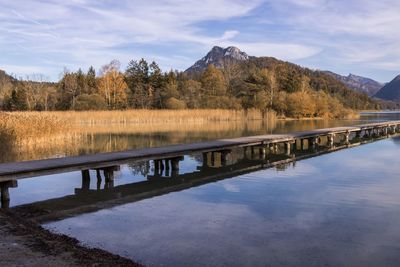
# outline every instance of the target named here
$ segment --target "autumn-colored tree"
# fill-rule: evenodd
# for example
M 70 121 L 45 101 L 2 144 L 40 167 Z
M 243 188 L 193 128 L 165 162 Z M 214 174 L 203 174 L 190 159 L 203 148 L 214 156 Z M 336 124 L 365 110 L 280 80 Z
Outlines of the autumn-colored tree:
M 289 116 L 296 117 L 310 117 L 314 116 L 316 108 L 314 100 L 311 95 L 306 91 L 299 91 L 301 92 L 297 92 L 289 94 L 287 98 L 287 113 Z
M 202 87 L 204 91 L 204 95 L 218 96 L 222 96 L 226 94 L 227 90 L 227 85 L 223 75 L 222 72 L 213 65 L 209 65 L 202 75 L 201 77 L 201 81 Z
M 112 62 L 108 65 L 103 66 L 102 71 L 102 75 L 99 81 L 99 92 L 105 99 L 107 104 L 110 109 L 121 109 L 127 107 L 127 91 L 128 87 L 125 81 L 123 74 L 119 72 L 119 64 L 116 64 L 116 62 Z

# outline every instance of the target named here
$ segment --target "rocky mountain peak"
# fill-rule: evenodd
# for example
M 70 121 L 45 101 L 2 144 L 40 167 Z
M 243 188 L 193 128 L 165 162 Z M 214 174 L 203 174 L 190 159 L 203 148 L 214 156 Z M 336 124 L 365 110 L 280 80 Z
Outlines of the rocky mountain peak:
M 224 48 L 218 46 L 214 46 L 203 58 L 199 60 L 192 66 L 184 72 L 200 72 L 207 68 L 208 65 L 212 64 L 215 66 L 220 68 L 223 67 L 226 62 L 237 61 L 241 61 L 248 60 L 249 56 L 244 52 L 242 52 L 239 48 L 232 46 Z

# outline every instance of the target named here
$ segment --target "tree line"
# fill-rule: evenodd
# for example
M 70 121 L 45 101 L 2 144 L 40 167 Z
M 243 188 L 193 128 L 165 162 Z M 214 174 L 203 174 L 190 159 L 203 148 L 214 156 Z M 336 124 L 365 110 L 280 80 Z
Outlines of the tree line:
M 80 69 L 74 73 L 65 69 L 58 83 L 51 83 L 43 81 L 26 81 L 17 80 L 0 73 L 0 109 L 9 111 L 22 110 L 96 110 L 137 109 L 194 109 L 203 108 L 244 109 L 255 108 L 265 112 L 273 110 L 282 115 L 293 117 L 312 117 L 319 116 L 342 117 L 352 109 L 379 109 L 385 104 L 371 99 L 367 95 L 353 91 L 332 77 L 322 72 L 306 69 L 290 63 L 280 61 L 273 58 L 258 58 L 243 62 L 231 62 L 220 69 L 210 64 L 203 72 L 193 73 L 187 73 L 176 71 L 163 72 L 155 61 L 150 63 L 143 59 L 130 61 L 126 69 L 122 70 L 119 62 L 115 60 L 103 66 L 97 73 L 92 66 L 85 72 Z

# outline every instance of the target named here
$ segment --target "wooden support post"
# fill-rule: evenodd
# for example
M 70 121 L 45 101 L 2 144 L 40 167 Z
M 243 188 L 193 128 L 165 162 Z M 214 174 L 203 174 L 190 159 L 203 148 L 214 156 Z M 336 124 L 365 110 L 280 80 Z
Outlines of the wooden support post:
M 170 160 L 168 159 L 166 159 L 164 160 L 165 164 L 165 176 L 169 176 L 170 174 Z
M 297 139 L 296 138 L 295 143 L 296 150 L 301 150 L 302 149 L 301 144 L 301 139 Z
M 221 151 L 221 166 L 226 166 L 228 161 L 228 158 L 231 152 L 232 151 L 224 150 L 226 151 Z
M 171 177 L 176 178 L 178 175 L 179 177 L 179 163 L 181 159 L 182 161 L 183 157 L 175 157 L 177 158 L 172 158 L 171 161 Z M 213 153 L 213 151 L 211 155 L 212 157 Z
M 348 144 L 350 139 L 349 140 L 350 133 L 348 130 L 345 134 L 345 143 Z
M 251 146 L 251 158 L 254 159 L 255 151 L 255 147 L 253 146 Z
M 278 147 L 278 143 L 274 143 L 274 153 L 277 154 L 279 149 Z
M 211 152 L 210 159 L 211 166 L 214 167 L 215 165 L 215 152 Z
M 160 168 L 160 173 L 161 177 L 164 171 L 164 167 L 163 160 L 159 160 Z
M 101 178 L 100 170 L 97 169 L 96 171 L 97 183 L 97 190 L 100 190 L 101 188 L 102 176 Z
M 83 170 L 81 171 L 82 175 L 82 184 L 81 188 L 84 190 L 89 190 L 90 188 L 90 174 L 89 170 Z
M 103 170 L 105 178 L 105 182 L 109 182 L 114 180 L 114 170 L 110 168 L 106 168 Z
M 205 152 L 203 153 L 202 154 L 202 166 L 205 167 L 208 165 L 208 154 L 210 153 Z
M 290 142 L 286 142 L 285 145 L 286 151 L 286 155 L 288 155 L 288 157 L 291 153 L 291 143 Z
M 334 141 L 335 135 L 334 134 L 330 134 L 329 136 L 328 134 L 328 146 L 330 147 L 334 146 Z
M 154 166 L 154 176 L 159 176 L 160 174 L 160 167 L 159 160 L 153 160 Z
M 12 180 L 10 181 L 2 182 L 0 183 L 1 201 L 1 208 L 5 209 L 9 209 L 10 199 L 9 189 L 10 187 L 14 188 L 18 186 L 18 184 L 17 180 Z
M 6 209 L 10 208 L 9 207 L 10 199 L 9 191 L 9 187 L 4 185 L 5 186 L 1 186 L 1 208 Z
M 263 146 L 259 148 L 259 151 L 260 159 L 265 159 L 266 157 L 266 148 Z
M 175 158 L 171 159 L 171 167 L 172 171 L 179 171 L 179 160 L 180 162 L 179 158 Z

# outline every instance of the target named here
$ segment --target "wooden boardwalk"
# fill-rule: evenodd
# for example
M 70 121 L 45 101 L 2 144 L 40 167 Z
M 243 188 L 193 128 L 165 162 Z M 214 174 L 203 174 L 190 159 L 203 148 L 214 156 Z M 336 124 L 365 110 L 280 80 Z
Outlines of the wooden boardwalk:
M 314 151 L 294 157 L 281 155 L 275 155 L 269 158 L 269 162 L 259 158 L 259 155 L 253 155 L 255 158 L 243 158 L 232 164 L 215 168 L 209 166 L 203 161 L 202 166 L 198 166 L 197 170 L 193 172 L 178 174 L 174 176 L 156 175 L 146 175 L 146 180 L 135 181 L 131 183 L 115 186 L 108 186 L 101 189 L 99 183 L 97 188 L 90 188 L 90 177 L 87 183 L 82 183 L 82 188 L 75 188 L 75 193 L 71 195 L 36 202 L 22 205 L 12 208 L 11 210 L 27 219 L 33 220 L 38 223 L 45 223 L 58 220 L 62 220 L 66 218 L 113 207 L 175 192 L 210 183 L 243 175 L 275 166 L 288 166 L 297 161 L 360 145 L 363 143 L 353 143 L 353 144 L 338 146 L 331 148 L 327 148 L 320 151 Z
M 120 152 L 102 153 L 91 155 L 78 156 L 39 160 L 19 162 L 5 163 L 0 164 L 0 182 L 12 180 L 58 173 L 82 170 L 105 168 L 120 165 L 127 162 L 149 160 L 159 160 L 172 159 L 196 152 L 201 153 L 228 150 L 238 147 L 252 147 L 269 146 L 274 144 L 283 143 L 288 145 L 288 150 L 298 140 L 302 141 L 306 140 L 311 143 L 317 143 L 320 137 L 327 136 L 333 146 L 334 137 L 340 136 L 348 141 L 350 134 L 365 136 L 394 134 L 400 132 L 400 121 L 386 121 L 388 122 L 373 123 L 348 127 L 341 127 L 321 129 L 285 134 L 263 135 L 230 139 L 225 139 L 187 144 L 183 144 L 160 147 L 139 149 Z

